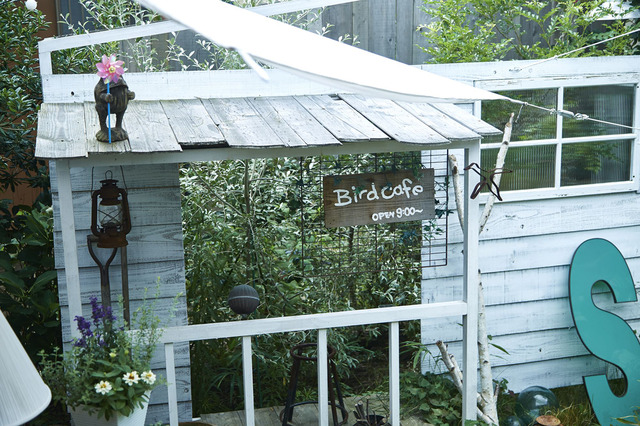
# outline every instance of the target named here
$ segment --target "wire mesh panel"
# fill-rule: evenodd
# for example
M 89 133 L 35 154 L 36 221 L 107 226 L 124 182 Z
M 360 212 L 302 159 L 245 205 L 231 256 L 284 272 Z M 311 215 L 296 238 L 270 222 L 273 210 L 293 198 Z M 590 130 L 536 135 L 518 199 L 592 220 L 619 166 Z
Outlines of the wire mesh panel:
M 348 155 L 300 158 L 300 198 L 302 206 L 301 213 L 301 264 L 302 274 L 307 277 L 320 276 L 344 276 L 383 271 L 416 272 L 422 268 L 447 265 L 448 185 L 448 164 L 446 151 L 408 152 Z M 409 171 L 417 175 L 424 173 L 425 169 L 433 169 L 435 193 L 435 219 L 418 220 L 396 223 L 373 224 L 328 228 L 325 223 L 323 203 L 323 177 L 328 176 L 352 175 L 372 173 Z

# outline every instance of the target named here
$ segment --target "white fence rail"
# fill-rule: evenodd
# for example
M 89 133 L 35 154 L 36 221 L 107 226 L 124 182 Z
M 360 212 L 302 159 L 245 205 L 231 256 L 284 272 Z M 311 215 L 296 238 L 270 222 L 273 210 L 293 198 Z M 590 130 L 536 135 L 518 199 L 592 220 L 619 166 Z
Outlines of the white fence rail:
M 173 327 L 165 329 L 161 342 L 165 349 L 168 400 L 171 426 L 178 426 L 177 392 L 174 359 L 174 343 L 237 337 L 242 337 L 243 382 L 244 387 L 245 421 L 247 426 L 255 426 L 255 414 L 253 388 L 252 347 L 252 337 L 259 335 L 314 330 L 318 331 L 317 343 L 318 394 L 319 426 L 329 426 L 328 400 L 327 339 L 327 329 L 375 324 L 389 324 L 389 390 L 390 424 L 400 426 L 399 339 L 399 322 L 405 321 L 452 316 L 462 316 L 467 314 L 467 303 L 460 301 L 439 303 L 330 313 L 208 324 Z

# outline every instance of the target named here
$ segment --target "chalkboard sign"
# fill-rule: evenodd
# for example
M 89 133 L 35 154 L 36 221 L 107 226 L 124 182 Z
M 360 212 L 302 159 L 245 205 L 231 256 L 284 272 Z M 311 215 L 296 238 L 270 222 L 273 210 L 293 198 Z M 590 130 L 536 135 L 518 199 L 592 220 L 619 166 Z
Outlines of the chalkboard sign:
M 422 169 L 415 173 L 411 171 L 402 171 L 348 175 L 341 175 L 323 176 L 323 192 L 325 220 L 325 226 L 331 228 L 346 226 L 426 220 L 435 218 L 434 169 Z

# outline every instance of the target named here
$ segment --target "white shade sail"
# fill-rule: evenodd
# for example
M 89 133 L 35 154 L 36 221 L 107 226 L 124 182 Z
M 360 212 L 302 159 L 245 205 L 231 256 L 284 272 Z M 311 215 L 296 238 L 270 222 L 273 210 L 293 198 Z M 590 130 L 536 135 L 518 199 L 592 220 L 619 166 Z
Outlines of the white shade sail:
M 370 96 L 410 102 L 467 102 L 477 100 L 507 99 L 500 95 L 430 73 L 408 65 L 318 35 L 257 14 L 253 12 L 216 0 L 137 0 L 143 5 L 194 30 L 220 46 L 238 51 L 251 65 L 249 56 L 266 64 L 334 88 Z
M 34 418 L 48 406 L 51 400 L 51 391 L 44 382 L 15 334 L 0 310 L 0 425 L 7 426 L 20 425 Z

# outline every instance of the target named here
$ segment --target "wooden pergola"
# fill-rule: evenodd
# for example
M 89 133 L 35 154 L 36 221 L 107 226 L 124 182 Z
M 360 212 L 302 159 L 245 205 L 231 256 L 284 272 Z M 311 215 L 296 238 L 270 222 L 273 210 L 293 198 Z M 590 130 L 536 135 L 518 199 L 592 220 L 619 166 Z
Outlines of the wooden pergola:
M 87 212 L 74 212 L 73 169 L 80 168 L 156 165 L 236 159 L 288 157 L 453 149 L 464 150 L 466 163 L 480 162 L 480 139 L 500 132 L 463 109 L 448 103 L 410 103 L 339 92 L 275 70 L 268 70 L 269 82 L 260 81 L 252 71 L 234 71 L 126 74 L 126 79 L 130 89 L 136 92 L 136 99 L 130 102 L 123 122 L 130 139 L 112 144 L 99 143 L 94 136 L 99 128 L 93 101 L 93 88 L 98 79 L 93 75 L 53 75 L 42 56 L 60 48 L 68 48 L 69 40 L 62 39 L 42 42 L 41 49 L 44 101 L 38 119 L 36 157 L 53 161 L 57 183 L 60 241 L 56 250 L 61 254 L 65 281 L 59 284 L 67 295 L 68 309 L 63 308 L 63 323 L 74 329 L 73 317 L 82 314 L 81 280 L 76 220 Z M 462 315 L 464 334 L 463 370 L 464 374 L 463 419 L 476 419 L 477 355 L 478 230 L 479 203 L 467 197 L 464 206 L 464 244 L 463 299 L 457 302 L 389 308 L 385 312 L 404 321 L 421 310 L 426 317 Z M 172 344 L 196 332 L 183 326 L 166 332 L 167 369 L 173 365 Z M 465 174 L 465 193 L 469 194 L 477 181 L 477 176 Z M 399 395 L 391 404 L 393 425 L 399 421 Z M 171 413 L 171 425 L 178 423 L 175 408 Z M 169 407 L 176 408 L 176 399 L 169 395 Z M 391 386 L 399 391 L 399 383 L 394 377 Z M 326 413 L 321 410 L 320 422 L 325 425 Z M 242 325 L 242 334 L 251 326 L 250 321 Z M 253 419 L 250 408 L 247 415 L 248 424 Z M 88 39 L 81 42 L 88 45 L 96 40 Z M 169 382 L 176 378 L 167 372 Z M 363 313 L 368 318 L 378 315 Z

